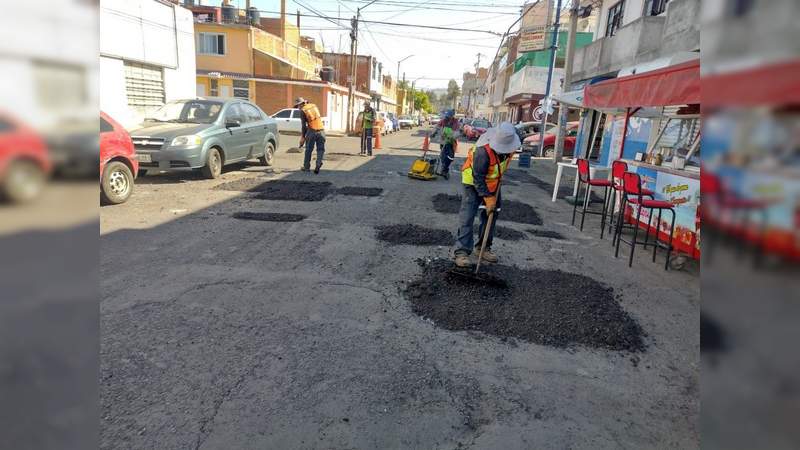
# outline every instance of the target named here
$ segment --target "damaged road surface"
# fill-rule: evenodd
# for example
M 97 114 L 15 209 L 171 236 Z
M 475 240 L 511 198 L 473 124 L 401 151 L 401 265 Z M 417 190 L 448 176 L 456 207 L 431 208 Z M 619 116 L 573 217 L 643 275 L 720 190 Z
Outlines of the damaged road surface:
M 483 273 L 505 280 L 508 286 L 504 287 L 495 283 L 476 283 L 450 273 L 454 265 L 450 260 L 437 259 L 430 262 L 421 262 L 422 275 L 406 287 L 405 294 L 417 314 L 432 321 L 438 326 L 451 330 L 478 331 L 504 338 L 512 337 L 543 345 L 558 347 L 581 346 L 621 351 L 640 352 L 645 351 L 644 333 L 638 323 L 625 312 L 615 298 L 612 289 L 585 276 L 550 270 L 525 270 L 510 266 L 486 265 Z
M 500 210 L 498 216 L 498 221 L 504 221 L 533 225 L 542 225 L 542 220 L 536 211 L 532 206 L 518 201 L 502 198 Z M 446 214 L 458 214 L 462 198 L 461 196 L 440 193 L 433 196 L 431 200 L 435 211 Z
M 408 245 L 429 246 L 438 245 L 443 246 L 452 245 L 454 242 L 454 236 L 449 231 L 440 229 L 433 229 L 411 224 L 403 224 L 399 225 L 389 225 L 377 227 L 378 232 L 377 239 L 395 245 Z

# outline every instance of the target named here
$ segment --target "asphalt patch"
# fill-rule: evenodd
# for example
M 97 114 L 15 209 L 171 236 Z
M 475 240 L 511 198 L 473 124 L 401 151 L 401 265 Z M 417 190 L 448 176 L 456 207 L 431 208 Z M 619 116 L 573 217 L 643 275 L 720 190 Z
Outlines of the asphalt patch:
M 553 239 L 558 240 L 565 240 L 564 236 L 557 232 L 549 230 L 533 229 L 528 229 L 526 231 L 536 237 L 541 237 Z
M 717 321 L 701 311 L 700 320 L 700 349 L 701 353 L 722 353 L 728 349 L 727 338 L 726 334 L 722 327 Z
M 266 180 L 261 177 L 251 177 L 247 178 L 242 178 L 224 183 L 214 186 L 213 190 L 221 190 L 247 192 L 258 192 L 262 186 L 272 180 Z
M 380 196 L 383 191 L 383 188 L 366 187 L 348 186 L 337 189 L 338 194 L 350 196 L 364 196 L 373 197 Z
M 507 221 L 532 225 L 543 225 L 542 220 L 534 208 L 529 205 L 518 201 L 503 199 L 502 201 L 499 219 Z M 446 214 L 456 214 L 460 211 L 461 196 L 440 193 L 433 196 L 432 199 L 433 206 L 435 211 Z
M 267 221 L 272 222 L 298 222 L 303 220 L 307 217 L 303 215 L 294 214 L 259 212 L 254 212 L 247 211 L 243 212 L 237 212 L 231 215 L 233 218 L 245 220 Z
M 274 200 L 305 201 L 321 201 L 333 190 L 330 182 L 290 181 L 288 180 L 273 180 L 262 184 L 255 190 L 257 199 Z
M 398 224 L 377 227 L 378 233 L 377 238 L 382 241 L 387 242 L 393 245 L 441 246 L 452 245 L 455 241 L 452 233 L 446 230 L 427 228 L 411 224 Z
M 453 274 L 453 261 L 441 259 L 419 261 L 423 271 L 418 278 L 408 284 L 403 293 L 415 313 L 434 322 L 437 326 L 454 331 L 479 331 L 503 338 L 511 337 L 538 344 L 561 348 L 580 346 L 618 351 L 643 352 L 646 348 L 643 329 L 621 306 L 614 296 L 613 289 L 589 277 L 555 270 L 533 269 L 522 269 L 515 266 L 493 265 L 481 266 L 481 275 L 507 281 L 507 286 L 478 282 Z
M 526 235 L 522 232 L 511 228 L 500 226 L 495 226 L 494 237 L 499 239 L 511 241 L 517 241 L 526 239 Z

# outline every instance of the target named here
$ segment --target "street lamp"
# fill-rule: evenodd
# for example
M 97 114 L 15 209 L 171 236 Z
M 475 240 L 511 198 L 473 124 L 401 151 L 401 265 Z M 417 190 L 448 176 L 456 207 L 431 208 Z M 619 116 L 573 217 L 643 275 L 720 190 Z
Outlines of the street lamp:
M 397 62 L 397 77 L 396 82 L 399 83 L 400 79 L 400 64 L 404 61 L 414 56 L 413 54 L 411 55 L 409 55 L 401 59 Z

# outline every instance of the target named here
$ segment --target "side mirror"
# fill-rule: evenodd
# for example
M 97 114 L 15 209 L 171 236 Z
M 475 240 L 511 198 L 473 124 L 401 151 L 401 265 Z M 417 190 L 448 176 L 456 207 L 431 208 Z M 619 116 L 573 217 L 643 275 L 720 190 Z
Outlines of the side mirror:
M 226 119 L 225 126 L 227 128 L 231 128 L 240 127 L 241 125 L 241 120 L 237 119 Z

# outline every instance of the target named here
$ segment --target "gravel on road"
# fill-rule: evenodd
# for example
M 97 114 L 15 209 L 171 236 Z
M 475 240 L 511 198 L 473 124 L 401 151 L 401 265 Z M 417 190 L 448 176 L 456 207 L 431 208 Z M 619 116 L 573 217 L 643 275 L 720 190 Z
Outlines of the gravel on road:
M 395 245 L 407 245 L 430 246 L 440 245 L 442 246 L 451 245 L 455 242 L 452 233 L 446 230 L 427 228 L 412 224 L 398 224 L 377 227 L 378 233 L 377 238 L 382 241 Z

